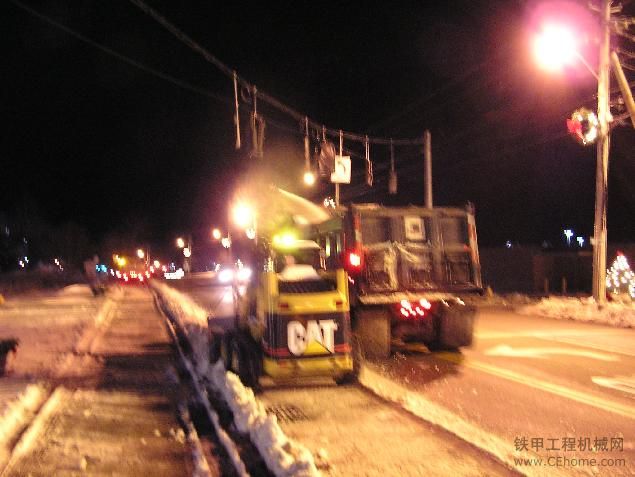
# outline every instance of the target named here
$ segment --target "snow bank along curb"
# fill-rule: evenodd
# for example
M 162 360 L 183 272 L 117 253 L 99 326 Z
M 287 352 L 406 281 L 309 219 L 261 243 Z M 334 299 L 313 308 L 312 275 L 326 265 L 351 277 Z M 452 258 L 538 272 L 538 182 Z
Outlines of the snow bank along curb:
M 263 404 L 255 398 L 253 390 L 244 386 L 234 373 L 225 371 L 223 364 L 220 360 L 209 370 L 207 376 L 215 390 L 221 394 L 232 410 L 235 425 L 241 433 L 248 434 L 269 468 L 278 477 L 307 477 L 320 475 L 315 464 L 313 456 L 307 448 L 289 439 L 280 428 L 276 416 L 268 415 Z
M 610 302 L 603 306 L 599 306 L 593 298 L 551 297 L 543 299 L 536 304 L 517 307 L 515 311 L 520 314 L 527 315 L 538 315 L 553 318 L 603 324 L 618 327 L 635 328 L 635 303 L 622 303 Z
M 76 354 L 92 353 L 93 344 L 102 331 L 107 327 L 111 320 L 116 303 L 123 297 L 123 291 L 116 288 L 112 295 L 106 298 L 97 312 L 91 324 L 85 328 L 77 343 L 74 348 Z
M 248 476 L 245 466 L 241 459 L 239 452 L 235 444 L 221 426 L 218 415 L 210 406 L 206 391 L 201 387 L 199 378 L 190 360 L 185 356 L 181 347 L 172 322 L 168 321 L 168 330 L 174 341 L 181 360 L 190 375 L 194 387 L 200 402 L 205 407 L 208 417 L 212 423 L 219 440 L 230 458 L 236 472 L 240 477 L 244 477 Z M 201 468 L 199 464 L 203 454 L 199 456 L 195 453 L 193 457 L 197 470 Z M 188 418 L 185 422 L 189 430 L 196 432 L 190 420 Z M 188 432 L 188 438 L 193 436 L 192 432 Z
M 23 433 L 13 449 L 6 449 L 7 458 L 3 460 L 3 466 L 2 475 L 5 475 L 8 469 L 22 456 L 28 451 L 33 442 L 41 432 L 43 427 L 58 406 L 62 399 L 62 394 L 65 399 L 68 399 L 68 391 L 58 386 L 42 406 L 42 401 L 49 395 L 45 389 L 29 391 L 27 388 L 24 399 L 20 399 L 20 402 L 25 402 L 25 406 L 29 401 L 27 393 L 34 394 L 38 406 L 28 410 L 32 412 L 38 409 L 40 410 L 31 423 L 21 422 L 22 426 L 29 424 L 27 430 Z M 10 444 L 9 442 L 4 444 Z
M 7 456 L 11 450 L 11 446 L 19 433 L 28 423 L 47 398 L 50 390 L 42 384 L 29 384 L 20 395 L 7 403 L 0 419 L 0 450 L 3 466 Z
M 207 313 L 191 299 L 185 295 L 164 284 L 154 281 L 150 285 L 158 294 L 159 300 L 172 319 L 176 320 L 181 331 L 184 332 L 188 342 L 196 359 L 196 371 L 199 376 L 203 376 L 206 372 L 209 361 L 207 334 Z
M 514 458 L 539 457 L 535 455 L 529 456 L 510 451 L 514 443 L 504 441 L 499 437 L 479 428 L 420 394 L 412 392 L 400 385 L 380 375 L 368 366 L 363 366 L 360 375 L 360 384 L 382 398 L 398 405 L 412 414 L 424 420 L 442 428 L 455 435 L 469 444 L 491 455 L 515 472 L 526 475 L 530 477 L 563 476 L 568 474 L 553 467 L 543 468 L 538 466 L 519 469 L 515 465 Z
M 189 447 L 192 457 L 194 465 L 193 473 L 193 477 L 212 477 L 212 475 L 199 439 L 198 434 L 192 422 L 186 406 L 182 403 L 177 407 L 183 424 L 186 429 L 188 447 Z
M 235 425 L 240 432 L 248 434 L 270 470 L 278 477 L 307 477 L 320 475 L 310 451 L 287 437 L 278 425 L 276 417 L 267 415 L 265 408 L 255 397 L 251 389 L 244 387 L 236 375 L 226 371 L 220 361 L 210 368 L 207 339 L 207 313 L 187 296 L 161 283 L 155 282 L 151 285 L 157 291 L 164 306 L 183 329 L 197 359 L 197 371 L 200 376 L 206 376 L 213 388 L 222 395 L 233 413 Z
M 71 392 L 62 387 L 57 387 L 43 406 L 25 433 L 21 437 L 14 449 L 12 459 L 22 456 L 27 452 L 47 421 L 62 401 L 69 401 Z

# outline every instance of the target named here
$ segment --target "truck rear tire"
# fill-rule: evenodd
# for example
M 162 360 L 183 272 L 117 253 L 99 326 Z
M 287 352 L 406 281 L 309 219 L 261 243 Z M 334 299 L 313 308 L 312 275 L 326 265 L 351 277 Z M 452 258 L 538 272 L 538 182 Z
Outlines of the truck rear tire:
M 453 306 L 448 306 L 439 317 L 438 326 L 437 342 L 435 344 L 435 349 L 450 350 L 456 350 L 461 347 L 471 345 L 473 340 L 473 336 L 475 313 L 475 308 L 463 305 L 455 305 Z
M 366 358 L 386 358 L 390 356 L 391 333 L 390 322 L 391 318 L 388 310 L 380 308 L 374 309 L 357 309 L 355 312 L 355 327 L 354 332 L 359 342 L 361 351 Z

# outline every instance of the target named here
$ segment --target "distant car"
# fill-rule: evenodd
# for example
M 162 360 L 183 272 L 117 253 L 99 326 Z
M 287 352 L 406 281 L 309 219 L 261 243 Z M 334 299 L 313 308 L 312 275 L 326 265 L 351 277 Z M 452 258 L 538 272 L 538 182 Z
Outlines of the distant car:
M 243 264 L 239 261 L 234 264 L 231 263 L 217 264 L 216 269 L 216 278 L 219 283 L 224 284 L 229 284 L 235 281 L 239 283 L 245 283 L 250 280 L 252 273 L 251 268 Z
M 150 278 L 152 274 L 148 271 L 141 272 L 134 270 L 130 270 L 122 272 L 116 272 L 116 277 L 121 284 L 135 285 L 140 284 L 145 284 Z

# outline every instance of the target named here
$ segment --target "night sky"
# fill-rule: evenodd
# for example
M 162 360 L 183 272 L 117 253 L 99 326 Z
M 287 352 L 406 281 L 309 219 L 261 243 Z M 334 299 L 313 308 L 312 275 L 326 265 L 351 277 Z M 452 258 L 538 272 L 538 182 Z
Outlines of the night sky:
M 536 67 L 529 50 L 530 31 L 539 3 L 522 1 L 367 2 L 296 2 L 285 6 L 282 2 L 233 2 L 148 0 L 148 4 L 245 79 L 293 109 L 330 128 L 385 138 L 421 138 L 426 128 L 432 133 L 434 203 L 440 205 L 476 204 L 480 245 L 502 246 L 507 241 L 540 244 L 543 240 L 562 241 L 563 227 L 587 237 L 592 234 L 595 185 L 595 147 L 582 147 L 566 134 L 565 120 L 577 106 L 594 107 L 597 81 L 580 65 L 561 75 L 549 75 Z M 327 183 L 310 193 L 300 184 L 304 153 L 301 124 L 261 102 L 257 103 L 266 123 L 264 159 L 251 158 L 247 131 L 249 104 L 241 103 L 244 149 L 234 151 L 233 82 L 129 1 L 24 1 L 24 5 L 140 65 L 172 78 L 163 79 L 82 41 L 5 0 L 0 7 L 3 42 L 2 130 L 0 211 L 12 215 L 27 203 L 53 224 L 71 221 L 86 227 L 96 242 L 110 231 L 138 228 L 147 242 L 168 243 L 175 235 L 189 232 L 201 237 L 225 218 L 227 200 L 239 179 L 258 174 L 285 188 L 318 199 L 332 193 Z M 421 146 L 395 148 L 400 194 L 387 195 L 388 148 L 371 145 L 376 180 L 372 190 L 364 185 L 363 143 L 348 141 L 344 145 L 353 156 L 353 185 L 341 187 L 343 201 L 423 204 L 423 155 Z M 629 125 L 616 127 L 612 133 L 608 212 L 609 241 L 633 241 L 635 208 L 635 132 Z M 592 26 L 580 34 L 590 62 L 595 63 Z M 578 15 L 582 2 L 561 2 L 556 11 Z M 633 42 L 615 38 L 624 48 L 635 51 Z M 635 15 L 632 2 L 624 10 Z

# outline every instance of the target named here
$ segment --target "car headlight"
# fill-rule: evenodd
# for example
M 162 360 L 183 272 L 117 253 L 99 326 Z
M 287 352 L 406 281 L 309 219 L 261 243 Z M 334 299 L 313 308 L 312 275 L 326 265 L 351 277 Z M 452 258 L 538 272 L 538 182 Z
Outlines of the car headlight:
M 224 269 L 219 272 L 218 277 L 219 281 L 223 283 L 227 283 L 232 281 L 233 279 L 233 271 L 230 269 Z

